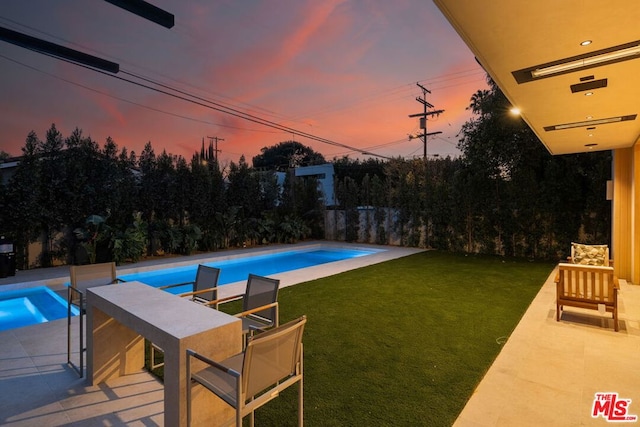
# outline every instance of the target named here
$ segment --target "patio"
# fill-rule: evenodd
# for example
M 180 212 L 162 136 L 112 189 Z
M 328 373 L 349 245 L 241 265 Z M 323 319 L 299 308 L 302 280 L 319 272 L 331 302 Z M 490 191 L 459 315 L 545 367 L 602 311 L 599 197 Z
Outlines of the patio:
M 620 332 L 614 332 L 610 313 L 606 318 L 594 311 L 567 307 L 559 323 L 555 320 L 555 270 L 545 283 L 455 423 L 458 427 L 505 426 L 523 425 L 538 426 L 600 426 L 608 424 L 602 417 L 591 418 L 595 392 L 617 392 L 621 399 L 631 399 L 629 414 L 640 415 L 640 372 L 637 368 L 637 356 L 640 349 L 640 287 L 622 281 L 619 297 Z
M 555 292 L 552 273 L 538 294 L 456 422 L 457 426 L 544 425 L 603 425 L 607 422 L 601 417 L 595 420 L 591 416 L 594 394 L 598 392 L 617 392 L 620 398 L 631 399 L 629 414 L 640 414 L 640 394 L 636 389 L 640 379 L 635 362 L 640 346 L 640 288 L 623 282 L 620 305 L 620 332 L 615 333 L 609 321 L 604 321 L 594 312 L 569 308 L 561 322 L 555 322 Z M 0 424 L 9 426 L 54 425 L 92 426 L 97 425 L 163 425 L 163 385 L 148 373 L 140 373 L 93 386 L 87 386 L 66 363 L 66 323 L 65 319 L 0 333 L 0 395 Z

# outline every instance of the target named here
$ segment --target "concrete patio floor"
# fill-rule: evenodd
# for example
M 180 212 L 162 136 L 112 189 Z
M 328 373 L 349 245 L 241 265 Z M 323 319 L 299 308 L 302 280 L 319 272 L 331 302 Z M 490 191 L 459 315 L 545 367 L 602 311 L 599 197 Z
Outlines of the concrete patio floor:
M 628 415 L 640 415 L 640 286 L 628 284 L 622 280 L 619 301 L 620 332 L 615 333 L 610 313 L 602 317 L 597 311 L 566 307 L 558 323 L 556 317 L 554 271 L 545 283 L 461 413 L 454 425 L 458 427 L 519 426 L 601 426 L 610 424 L 603 416 L 591 417 L 595 393 L 618 393 L 619 399 L 631 399 Z M 640 422 L 618 424 L 636 425 Z
M 611 320 L 606 320 L 594 311 L 567 308 L 560 322 L 555 321 L 555 291 L 552 272 L 455 423 L 455 426 L 601 426 L 609 424 L 603 417 L 592 418 L 591 413 L 595 392 L 617 392 L 620 399 L 631 399 L 628 415 L 640 415 L 640 371 L 637 360 L 640 353 L 640 287 L 623 283 L 620 298 L 620 332 L 614 332 Z M 89 387 L 66 363 L 66 319 L 0 332 L 0 425 L 7 426 L 163 426 L 163 386 L 150 374 L 143 372 Z M 284 283 L 292 284 L 340 272 L 365 261 L 356 259 L 355 264 L 295 273 L 285 273 Z

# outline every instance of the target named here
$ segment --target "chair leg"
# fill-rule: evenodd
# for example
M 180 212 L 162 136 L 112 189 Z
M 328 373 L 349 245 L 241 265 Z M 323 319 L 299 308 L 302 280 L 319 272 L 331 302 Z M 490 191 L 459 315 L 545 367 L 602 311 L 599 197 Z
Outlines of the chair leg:
M 70 301 L 68 301 L 67 320 L 67 364 L 71 364 L 71 306 Z
M 164 353 L 163 352 L 162 348 L 157 347 L 151 342 L 149 340 L 150 350 L 150 366 L 151 370 L 154 370 L 160 367 L 164 366 L 164 359 L 161 363 L 156 363 L 156 351 Z
M 299 388 L 299 392 L 298 413 L 298 425 L 299 427 L 303 427 L 303 413 L 304 415 L 303 408 L 303 378 L 300 379 Z
M 80 369 L 79 374 L 81 378 L 84 376 L 84 353 L 85 349 L 84 344 L 84 310 L 81 310 L 79 316 L 79 323 L 80 336 L 79 353 L 80 361 L 79 365 Z
M 191 425 L 191 415 L 192 407 L 191 398 L 192 389 L 191 391 L 192 386 L 191 371 L 191 357 L 187 355 L 186 368 L 186 378 L 187 380 L 186 385 L 187 389 L 186 393 L 187 417 L 187 426 L 190 427 Z M 152 362 L 153 364 L 153 359 Z
M 73 368 L 79 375 L 82 379 L 83 375 L 84 363 L 83 359 L 84 343 L 83 334 L 84 330 L 83 323 L 83 307 L 81 302 L 78 308 L 80 312 L 78 316 L 79 320 L 79 332 L 80 330 L 79 348 L 80 362 L 78 366 L 74 364 L 71 359 L 71 325 L 72 321 L 71 292 L 69 289 L 68 294 L 67 323 L 67 364 Z
M 301 346 L 300 369 L 301 377 L 299 383 L 299 392 L 298 413 L 299 411 L 298 418 L 298 423 L 299 427 L 303 427 L 304 410 L 303 399 L 304 401 L 303 386 L 304 376 L 303 361 L 304 357 L 302 344 L 301 342 Z

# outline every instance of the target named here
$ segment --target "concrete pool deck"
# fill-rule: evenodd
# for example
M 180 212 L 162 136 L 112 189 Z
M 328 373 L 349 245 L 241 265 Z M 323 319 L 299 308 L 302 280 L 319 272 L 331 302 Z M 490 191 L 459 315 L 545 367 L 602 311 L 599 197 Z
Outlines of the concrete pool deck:
M 75 371 L 66 364 L 66 318 L 50 322 L 0 332 L 0 425 L 13 427 L 41 425 L 52 426 L 164 426 L 163 411 L 164 388 L 154 376 L 146 372 L 125 376 L 93 386 L 88 386 L 85 378 L 79 378 Z M 176 258 L 169 258 L 143 262 L 118 268 L 118 274 L 134 273 L 146 269 L 197 263 L 216 257 L 226 258 L 256 254 L 266 251 L 279 251 L 316 246 L 380 249 L 385 250 L 369 255 L 269 276 L 281 279 L 281 288 L 420 252 L 420 249 L 323 242 L 306 243 L 292 245 L 275 245 Z M 0 291 L 46 285 L 58 292 L 63 292 L 69 279 L 69 270 L 67 266 L 18 272 L 15 276 L 0 279 Z M 243 293 L 245 282 L 220 286 L 220 296 Z M 72 334 L 78 335 L 77 322 L 72 322 Z M 73 357 L 78 357 L 77 349 Z

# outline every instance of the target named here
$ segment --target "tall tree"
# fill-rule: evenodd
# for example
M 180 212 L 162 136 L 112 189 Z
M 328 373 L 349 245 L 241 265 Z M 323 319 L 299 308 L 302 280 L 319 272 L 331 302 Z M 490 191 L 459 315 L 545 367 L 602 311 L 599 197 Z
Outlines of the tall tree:
M 261 197 L 259 176 L 251 171 L 243 156 L 240 157 L 238 165 L 232 161 L 229 168 L 227 194 L 227 204 L 231 207 L 236 207 L 238 213 L 237 224 L 237 241 L 232 243 L 240 244 L 244 243 L 247 239 L 251 231 L 249 227 L 256 222 L 261 215 L 260 206 L 259 202 Z
M 253 158 L 253 167 L 262 170 L 269 170 L 286 171 L 290 168 L 302 166 L 318 165 L 326 163 L 324 157 L 309 147 L 295 141 L 285 141 L 271 147 L 265 147 L 261 149 L 261 153 Z
M 2 213 L 2 221 L 6 229 L 2 231 L 8 233 L 8 237 L 12 237 L 16 240 L 17 262 L 17 267 L 21 269 L 29 269 L 29 243 L 36 239 L 39 233 L 41 224 L 41 212 L 44 208 L 40 203 L 39 195 L 41 178 L 41 171 L 40 150 L 41 144 L 35 132 L 31 131 L 27 137 L 22 152 L 22 157 L 13 176 L 8 182 L 6 194 L 6 208 Z
M 64 211 L 67 207 L 65 193 L 66 168 L 63 159 L 64 138 L 53 123 L 46 133 L 46 138 L 41 145 L 41 181 L 39 185 L 40 189 L 38 193 L 40 197 L 39 203 L 41 207 L 41 230 L 44 238 L 41 264 L 47 268 L 52 265 L 54 249 L 54 235 L 61 230 L 64 224 Z

